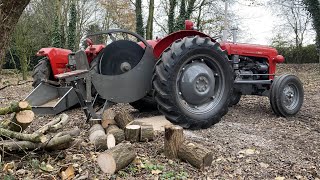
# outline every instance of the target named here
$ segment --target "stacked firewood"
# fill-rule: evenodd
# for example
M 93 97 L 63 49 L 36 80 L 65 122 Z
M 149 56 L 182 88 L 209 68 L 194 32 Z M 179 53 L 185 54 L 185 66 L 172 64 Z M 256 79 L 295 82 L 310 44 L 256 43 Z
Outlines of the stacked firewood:
M 68 123 L 69 119 L 68 115 L 62 114 L 55 118 L 51 121 L 38 129 L 31 134 L 22 132 L 34 121 L 35 116 L 29 103 L 25 101 L 20 102 L 16 102 L 6 107 L 0 108 L 0 115 L 6 115 L 13 114 L 11 118 L 0 121 L 0 136 L 6 140 L 0 141 L 0 146 L 3 150 L 8 151 L 21 151 L 38 149 L 53 150 L 65 149 L 73 145 L 75 139 L 73 138 L 80 134 L 79 128 L 75 128 L 69 131 L 57 132 Z
M 97 150 L 106 150 L 98 156 L 97 162 L 101 169 L 104 173 L 113 174 L 119 170 L 127 166 L 134 160 L 136 156 L 136 152 L 132 143 L 139 142 L 145 142 L 152 141 L 154 137 L 154 131 L 152 126 L 148 125 L 141 124 L 137 124 L 133 121 L 133 117 L 127 112 L 123 111 L 116 113 L 112 109 L 108 109 L 103 112 L 102 119 L 101 123 L 94 124 L 89 131 L 89 139 L 94 145 Z

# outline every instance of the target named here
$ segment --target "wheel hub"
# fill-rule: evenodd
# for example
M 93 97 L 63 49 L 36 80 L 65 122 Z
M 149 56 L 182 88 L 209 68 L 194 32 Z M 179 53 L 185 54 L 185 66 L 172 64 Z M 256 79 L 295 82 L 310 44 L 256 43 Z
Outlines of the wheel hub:
M 295 95 L 297 94 L 295 90 L 295 88 L 290 85 L 289 85 L 285 87 L 283 91 L 284 99 L 284 106 L 285 104 L 286 108 L 291 109 L 295 108 L 296 102 L 297 104 L 298 97 Z
M 214 94 L 215 82 L 215 77 L 213 71 L 204 63 L 197 62 L 193 62 L 185 67 L 183 72 L 182 73 L 180 81 L 180 91 L 182 91 L 178 94 L 182 95 L 184 100 L 188 103 L 194 105 L 200 105 L 204 103 L 210 98 L 212 98 Z

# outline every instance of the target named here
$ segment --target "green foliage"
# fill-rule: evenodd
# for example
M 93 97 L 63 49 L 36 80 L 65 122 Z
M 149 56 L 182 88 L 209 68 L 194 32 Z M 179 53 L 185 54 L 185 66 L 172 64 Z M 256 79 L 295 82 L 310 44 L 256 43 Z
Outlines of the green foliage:
M 52 46 L 55 47 L 59 48 L 62 47 L 61 38 L 61 32 L 60 32 L 61 30 L 58 16 L 56 16 L 56 18 L 54 20 L 54 27 L 52 37 Z
M 305 0 L 303 1 L 306 6 L 307 11 L 308 10 L 312 17 L 313 21 L 313 25 L 315 30 L 317 34 L 316 38 L 316 42 L 319 49 L 320 47 L 320 4 L 319 0 Z
M 274 47 L 278 50 L 279 54 L 283 55 L 285 58 L 285 63 L 317 63 L 319 58 L 317 52 L 316 45 L 312 44 L 313 45 L 302 46 L 304 47 L 286 46 L 282 46 Z
M 8 174 L 4 176 L 4 180 L 15 180 L 15 179 L 14 175 L 10 174 Z
M 184 28 L 184 26 L 186 18 L 186 4 L 185 0 L 181 0 L 180 8 L 179 12 L 179 16 L 177 20 L 177 23 L 175 29 L 176 31 L 181 30 L 185 29 Z
M 143 19 L 142 16 L 142 4 L 141 0 L 136 0 L 136 7 L 135 11 L 136 15 L 136 30 L 137 34 L 138 34 L 143 37 L 144 37 Z
M 76 31 L 77 12 L 75 3 L 72 3 L 70 8 L 69 17 L 70 15 L 69 19 L 68 34 L 68 43 L 67 48 L 73 51 L 75 51 Z
M 169 10 L 168 21 L 168 25 L 169 33 L 170 33 L 174 32 L 175 16 L 175 11 L 174 11 L 177 4 L 177 1 L 175 0 L 170 0 L 169 3 Z

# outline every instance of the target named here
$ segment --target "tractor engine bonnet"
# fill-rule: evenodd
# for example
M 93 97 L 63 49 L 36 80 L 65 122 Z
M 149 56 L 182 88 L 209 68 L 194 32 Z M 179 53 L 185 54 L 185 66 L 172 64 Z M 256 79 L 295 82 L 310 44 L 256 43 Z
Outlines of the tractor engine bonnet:
M 98 64 L 98 68 L 94 68 L 90 71 L 92 78 L 92 83 L 99 95 L 104 99 L 117 103 L 127 103 L 136 101 L 144 97 L 151 89 L 151 83 L 155 62 L 155 58 L 153 54 L 153 49 L 148 43 L 144 49 L 136 43 L 128 40 L 118 40 L 120 41 L 115 41 L 110 44 L 103 50 L 103 54 L 99 60 Z

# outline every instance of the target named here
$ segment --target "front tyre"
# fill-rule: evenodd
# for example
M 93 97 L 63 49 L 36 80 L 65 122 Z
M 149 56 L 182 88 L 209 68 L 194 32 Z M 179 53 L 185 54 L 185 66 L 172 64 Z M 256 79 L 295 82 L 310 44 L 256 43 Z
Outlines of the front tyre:
M 155 99 L 158 104 L 159 111 L 163 113 L 168 120 L 185 128 L 197 129 L 200 128 L 208 128 L 213 124 L 219 122 L 222 116 L 226 114 L 233 87 L 233 73 L 226 54 L 221 49 L 219 43 L 212 42 L 210 38 L 197 37 L 186 37 L 181 40 L 177 40 L 169 47 L 163 53 L 155 68 L 155 74 L 153 82 L 153 86 L 155 90 Z
M 297 114 L 302 106 L 304 97 L 304 91 L 303 86 L 299 78 L 293 75 L 282 75 L 274 79 L 271 87 L 270 94 L 269 98 L 272 109 L 276 115 L 278 115 L 284 117 L 289 117 L 294 115 Z

